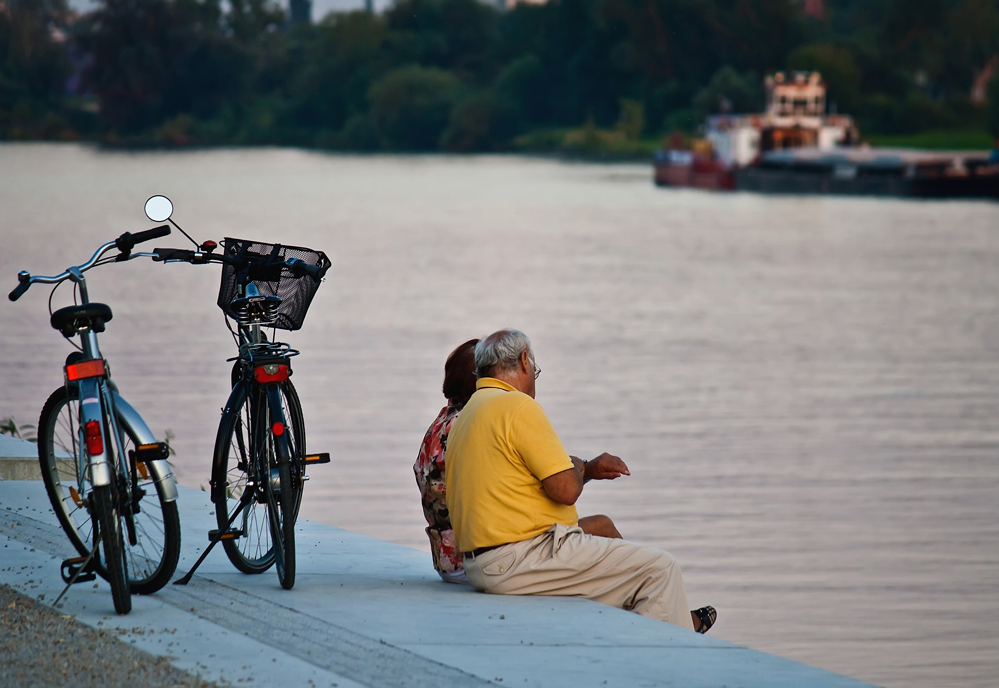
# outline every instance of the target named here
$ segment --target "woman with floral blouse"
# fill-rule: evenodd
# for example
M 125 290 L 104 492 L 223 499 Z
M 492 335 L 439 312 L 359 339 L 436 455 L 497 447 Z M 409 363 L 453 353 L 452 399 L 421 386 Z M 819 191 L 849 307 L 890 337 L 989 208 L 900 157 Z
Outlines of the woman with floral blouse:
M 428 525 L 426 531 L 430 541 L 434 567 L 444 581 L 454 583 L 467 583 L 464 572 L 462 554 L 456 547 L 445 497 L 445 453 L 448 434 L 454 421 L 475 390 L 476 379 L 475 374 L 474 349 L 479 339 L 472 339 L 462 344 L 450 354 L 445 364 L 445 374 L 442 391 L 448 402 L 426 433 L 414 468 L 417 483 L 421 492 L 423 510 Z

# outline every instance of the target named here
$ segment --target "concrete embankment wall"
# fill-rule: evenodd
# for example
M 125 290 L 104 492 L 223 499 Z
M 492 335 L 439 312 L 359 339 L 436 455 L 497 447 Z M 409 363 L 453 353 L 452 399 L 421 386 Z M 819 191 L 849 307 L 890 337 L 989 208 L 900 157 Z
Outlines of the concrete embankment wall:
M 73 587 L 59 610 L 93 627 L 118 632 L 125 641 L 205 678 L 254 685 L 307 686 L 480 686 L 485 684 L 547 687 L 664 686 L 749 688 L 807 686 L 826 688 L 867 685 L 834 674 L 581 599 L 491 596 L 439 581 L 425 553 L 317 523 L 300 521 L 296 532 L 298 577 L 293 591 L 282 590 L 273 571 L 252 577 L 238 573 L 217 547 L 187 587 L 170 585 L 155 595 L 135 598 L 131 615 L 115 616 L 108 586 L 102 581 Z M 51 510 L 41 481 L 0 480 L 0 540 L 4 545 L 0 581 L 49 604 L 63 588 L 58 565 L 71 552 Z M 177 577 L 186 572 L 208 542 L 207 533 L 216 523 L 207 493 L 182 488 L 180 498 L 183 550 Z M 21 445 L 23 453 L 30 459 L 35 448 Z

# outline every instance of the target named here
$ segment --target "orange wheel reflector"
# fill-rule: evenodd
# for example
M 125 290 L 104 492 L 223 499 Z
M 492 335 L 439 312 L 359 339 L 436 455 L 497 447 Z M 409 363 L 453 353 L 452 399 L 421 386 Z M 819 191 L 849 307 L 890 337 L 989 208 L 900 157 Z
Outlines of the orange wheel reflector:
M 85 424 L 85 437 L 88 453 L 92 456 L 99 455 L 104 452 L 101 424 L 98 420 L 91 420 Z
M 105 375 L 106 371 L 105 362 L 101 359 L 85 361 L 66 366 L 66 376 L 68 381 L 75 381 L 88 378 L 97 377 Z
M 149 479 L 149 474 L 147 466 L 144 462 L 139 462 L 135 465 L 140 476 L 144 479 Z
M 273 434 L 276 436 L 280 436 L 284 433 L 285 427 L 281 422 L 275 422 L 272 427 Z
M 69 490 L 72 499 L 78 508 L 82 508 L 83 505 L 82 500 L 78 492 L 75 487 L 71 486 L 70 485 Z

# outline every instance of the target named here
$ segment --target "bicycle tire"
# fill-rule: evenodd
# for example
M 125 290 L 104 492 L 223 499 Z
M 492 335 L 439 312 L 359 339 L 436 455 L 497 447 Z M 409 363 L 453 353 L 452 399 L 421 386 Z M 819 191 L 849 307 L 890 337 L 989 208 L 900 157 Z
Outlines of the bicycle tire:
M 76 388 L 59 387 L 51 394 L 43 407 L 38 426 L 38 448 L 40 469 L 50 502 L 65 533 L 81 555 L 88 555 L 94 541 L 93 519 L 85 504 L 93 489 L 86 472 L 86 458 L 79 440 L 79 402 Z M 131 591 L 138 594 L 151 594 L 162 588 L 174 573 L 180 556 L 180 521 L 177 503 L 164 501 L 163 486 L 157 484 L 147 472 L 147 477 L 140 476 L 136 486 L 148 495 L 139 501 L 140 512 L 132 517 L 138 537 L 135 547 L 125 540 L 125 547 L 131 574 L 129 581 Z M 136 446 L 139 442 L 124 429 L 123 445 L 127 452 L 130 444 Z M 109 577 L 104 562 L 99 559 L 95 563 L 96 571 L 104 578 Z
M 90 496 L 91 509 L 98 525 L 106 572 L 106 578 L 110 584 L 115 611 L 120 615 L 128 614 L 132 609 L 131 595 L 125 558 L 125 547 L 121 519 L 118 513 L 117 499 L 109 486 L 99 486 L 94 488 Z
M 239 538 L 222 540 L 222 544 L 228 558 L 237 569 L 246 574 L 261 574 L 274 565 L 275 555 L 268 503 L 262 480 L 257 480 L 257 462 L 251 455 L 251 431 L 253 427 L 254 405 L 261 399 L 251 399 L 251 391 L 259 393 L 258 388 L 245 381 L 239 381 L 233 388 L 221 419 L 214 449 L 212 475 L 212 495 L 219 530 L 225 528 L 234 511 L 239 505 L 249 482 L 253 483 L 255 492 L 241 517 L 233 524 L 233 529 L 240 533 Z M 281 386 L 286 418 L 290 420 L 294 462 L 299 468 L 292 472 L 291 484 L 300 485 L 302 480 L 301 459 L 304 455 L 305 430 L 298 396 L 289 380 Z M 302 489 L 296 489 L 294 502 L 296 519 L 301 500 Z
M 294 513 L 294 521 L 296 521 L 299 514 L 304 488 L 304 476 L 306 449 L 306 437 L 304 417 L 301 408 L 301 404 L 295 388 L 290 379 L 281 384 L 281 392 L 285 400 L 284 409 L 286 418 L 289 422 L 292 431 L 291 440 L 291 447 L 292 463 L 290 467 L 292 484 L 295 488 Z
M 275 563 L 280 584 L 285 589 L 290 590 L 294 587 L 296 571 L 296 554 L 294 529 L 295 521 L 295 493 L 302 490 L 295 490 L 288 462 L 280 461 L 278 467 L 281 491 L 277 496 L 276 505 L 272 489 L 268 490 L 272 510 L 272 537 L 275 543 Z

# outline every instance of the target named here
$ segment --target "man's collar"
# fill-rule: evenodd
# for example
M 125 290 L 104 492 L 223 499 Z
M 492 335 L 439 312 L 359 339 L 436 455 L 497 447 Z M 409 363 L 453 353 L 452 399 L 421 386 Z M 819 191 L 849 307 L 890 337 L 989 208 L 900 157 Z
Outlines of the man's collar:
M 506 382 L 495 378 L 487 377 L 476 380 L 476 390 L 487 388 L 495 388 L 507 391 L 518 391 L 517 389 Z

